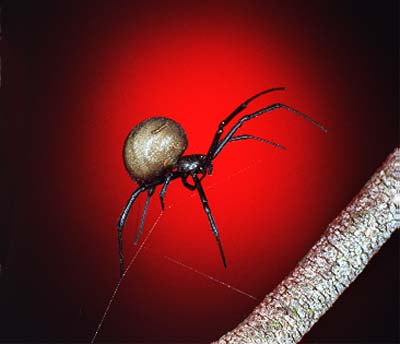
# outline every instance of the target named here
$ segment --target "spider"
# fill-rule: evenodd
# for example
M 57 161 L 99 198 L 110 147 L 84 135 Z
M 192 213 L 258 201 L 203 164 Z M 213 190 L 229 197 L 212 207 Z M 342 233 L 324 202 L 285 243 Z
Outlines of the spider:
M 274 142 L 255 136 L 246 134 L 234 135 L 244 123 L 261 115 L 277 109 L 285 109 L 303 118 L 326 133 L 327 129 L 309 117 L 297 110 L 281 103 L 275 103 L 250 114 L 244 115 L 224 134 L 225 127 L 256 98 L 267 93 L 284 90 L 284 87 L 276 87 L 261 92 L 246 100 L 240 105 L 227 117 L 220 123 L 209 148 L 206 154 L 182 155 L 187 147 L 188 142 L 184 129 L 175 121 L 165 117 L 153 117 L 143 121 L 131 130 L 124 144 L 123 153 L 124 164 L 129 175 L 138 185 L 131 195 L 120 216 L 117 224 L 119 249 L 120 277 L 123 277 L 124 265 L 122 231 L 133 203 L 141 193 L 147 191 L 147 195 L 138 231 L 135 240 L 136 245 L 141 236 L 150 200 L 157 186 L 162 185 L 159 195 L 162 209 L 164 211 L 164 199 L 168 186 L 172 180 L 180 178 L 184 186 L 190 190 L 197 190 L 203 207 L 208 219 L 219 249 L 223 264 L 226 269 L 227 265 L 218 230 L 210 209 L 206 195 L 201 182 L 207 175 L 211 175 L 213 170 L 213 161 L 228 143 L 250 139 L 269 144 L 281 149 L 286 148 Z

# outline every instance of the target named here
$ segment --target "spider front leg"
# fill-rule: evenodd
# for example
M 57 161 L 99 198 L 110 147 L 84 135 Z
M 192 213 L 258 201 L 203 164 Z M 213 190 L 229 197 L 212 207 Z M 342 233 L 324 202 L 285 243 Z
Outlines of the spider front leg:
M 236 116 L 246 108 L 248 104 L 260 96 L 271 92 L 278 91 L 282 91 L 286 89 L 283 87 L 270 88 L 272 89 L 265 90 L 253 96 L 245 101 L 234 110 L 227 118 L 220 122 L 217 132 L 215 134 L 206 157 L 207 166 L 212 160 L 219 143 L 221 136 L 222 136 L 224 127 Z
M 207 215 L 214 236 L 215 236 L 220 252 L 224 267 L 226 268 L 227 266 L 225 257 L 224 253 L 217 228 L 208 203 L 204 190 L 201 184 L 200 180 L 197 176 L 196 173 L 192 172 L 191 175 L 195 184 L 195 187 L 198 191 L 203 207 L 203 208 Z
M 246 134 L 242 135 L 239 135 L 233 136 L 225 143 L 239 141 L 250 139 L 251 139 L 265 143 L 273 146 L 280 149 L 284 150 L 287 149 L 283 146 L 272 141 L 267 140 L 256 136 Z M 221 149 L 217 149 L 219 150 L 214 154 L 213 159 L 221 152 Z
M 214 159 L 224 147 L 227 143 L 232 141 L 235 137 L 233 136 L 236 132 L 242 125 L 245 122 L 257 117 L 261 115 L 277 109 L 282 108 L 287 110 L 301 117 L 320 129 L 321 130 L 326 133 L 327 129 L 317 122 L 311 118 L 299 111 L 293 108 L 286 105 L 279 103 L 271 105 L 251 114 L 241 117 L 239 121 L 233 126 L 222 140 L 218 143 L 216 148 L 211 158 Z M 243 136 L 249 136 L 248 134 Z

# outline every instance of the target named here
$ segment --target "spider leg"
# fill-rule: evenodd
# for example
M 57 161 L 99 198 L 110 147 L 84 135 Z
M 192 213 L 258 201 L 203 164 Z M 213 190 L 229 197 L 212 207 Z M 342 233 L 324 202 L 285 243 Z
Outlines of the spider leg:
M 192 173 L 191 175 L 195 184 L 195 186 L 198 191 L 203 207 L 203 208 L 207 215 L 214 236 L 215 236 L 220 252 L 224 267 L 226 268 L 227 266 L 225 257 L 224 253 L 217 228 L 210 209 L 204 190 L 199 179 L 195 173 Z
M 164 211 L 164 199 L 166 192 L 167 189 L 171 180 L 172 180 L 182 176 L 181 175 L 178 171 L 173 171 L 175 172 L 170 172 L 165 178 L 164 183 L 163 181 L 163 186 L 161 190 L 159 195 L 161 204 L 162 211 Z
M 233 136 L 229 141 L 229 142 L 240 141 L 240 140 L 253 139 L 264 143 L 269 144 L 281 149 L 286 149 L 285 147 L 272 141 L 267 140 L 253 135 L 244 134 L 242 135 Z
M 119 218 L 117 225 L 118 236 L 119 250 L 120 272 L 120 277 L 122 277 L 124 269 L 123 243 L 122 238 L 122 231 L 128 216 L 130 210 L 132 205 L 141 192 L 145 191 L 147 189 L 147 185 L 142 185 L 137 188 L 137 189 L 133 191 Z
M 227 142 L 241 141 L 239 140 L 253 139 L 264 143 L 269 144 L 275 147 L 285 150 L 286 148 L 283 146 L 274 142 L 261 138 L 256 136 L 250 135 L 244 134 L 246 135 L 239 135 L 231 137 L 231 139 Z M 215 154 L 214 158 L 216 157 L 221 150 L 219 150 L 218 153 Z
M 151 197 L 153 195 L 155 188 L 155 186 L 152 186 L 148 188 L 148 192 L 145 205 L 143 211 L 141 219 L 141 221 L 134 243 L 137 244 L 138 240 L 139 240 L 142 233 L 147 212 Z
M 119 249 L 120 273 L 120 277 L 122 277 L 124 270 L 123 242 L 122 237 L 122 231 L 126 222 L 129 212 L 135 200 L 136 200 L 140 193 L 145 191 L 149 189 L 153 189 L 158 185 L 162 184 L 164 181 L 164 177 L 147 184 L 140 184 L 138 188 L 133 191 L 119 218 L 117 224 L 118 239 Z M 142 222 L 144 222 L 144 216 L 142 216 Z M 154 190 L 150 192 L 153 193 Z M 147 208 L 146 211 L 147 213 Z
M 222 140 L 218 144 L 211 158 L 214 159 L 224 147 L 230 141 L 237 130 L 241 127 L 243 123 L 247 121 L 257 117 L 265 113 L 281 108 L 285 109 L 301 117 L 317 127 L 324 132 L 327 132 L 327 129 L 306 115 L 299 111 L 293 108 L 286 105 L 278 103 L 271 105 L 260 110 L 254 113 L 241 117 L 239 121 L 233 126 Z
M 186 187 L 190 190 L 192 190 L 192 191 L 196 189 L 196 185 L 193 185 L 189 183 L 188 182 L 187 180 L 188 176 L 183 176 L 182 179 L 182 181 L 185 187 Z
M 217 149 L 220 138 L 223 133 L 223 128 L 237 115 L 247 107 L 250 102 L 262 95 L 268 93 L 276 91 L 285 90 L 285 87 L 278 87 L 276 88 L 272 88 L 261 92 L 253 96 L 245 101 L 234 110 L 228 117 L 221 121 L 215 134 L 212 142 L 206 157 L 206 162 L 209 163 L 213 158 L 215 150 Z
M 167 188 L 170 182 L 171 181 L 174 174 L 171 172 L 172 173 L 168 174 L 165 180 L 162 188 L 159 195 L 161 204 L 162 211 L 164 211 L 164 199 Z

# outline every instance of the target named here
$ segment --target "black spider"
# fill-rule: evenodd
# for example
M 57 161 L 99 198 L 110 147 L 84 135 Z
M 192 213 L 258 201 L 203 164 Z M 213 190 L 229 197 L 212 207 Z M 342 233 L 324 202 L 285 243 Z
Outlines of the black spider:
M 265 113 L 281 108 L 285 109 L 302 117 L 323 131 L 327 131 L 324 127 L 297 110 L 281 103 L 276 103 L 261 109 L 255 112 L 241 117 L 223 137 L 225 126 L 235 118 L 254 99 L 266 93 L 285 89 L 284 86 L 263 91 L 250 98 L 239 106 L 225 119 L 219 125 L 206 155 L 198 154 L 182 156 L 187 146 L 187 139 L 184 130 L 176 121 L 163 117 L 153 117 L 138 124 L 129 134 L 124 145 L 123 156 L 126 169 L 133 180 L 137 182 L 139 186 L 131 195 L 119 219 L 117 227 L 118 231 L 120 266 L 120 277 L 124 273 L 124 260 L 122 248 L 122 231 L 131 207 L 138 195 L 147 190 L 147 196 L 138 232 L 135 241 L 137 243 L 141 235 L 150 199 L 154 192 L 156 186 L 162 185 L 160 196 L 161 206 L 164 211 L 164 198 L 169 182 L 180 177 L 184 186 L 191 190 L 197 190 L 211 226 L 212 231 L 216 239 L 224 266 L 227 266 L 218 231 L 209 206 L 201 181 L 207 174 L 211 176 L 213 168 L 212 162 L 229 142 L 251 139 L 257 140 L 284 149 L 283 146 L 256 136 L 246 134 L 240 135 L 234 135 L 243 123 Z M 189 177 L 193 183 L 188 182 Z

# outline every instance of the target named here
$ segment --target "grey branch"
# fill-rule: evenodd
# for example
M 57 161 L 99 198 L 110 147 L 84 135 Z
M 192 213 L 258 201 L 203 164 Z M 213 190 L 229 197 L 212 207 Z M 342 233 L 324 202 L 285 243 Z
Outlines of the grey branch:
M 341 294 L 356 278 L 363 270 L 372 257 L 388 239 L 395 230 L 400 227 L 400 149 L 397 148 L 371 178 L 359 193 L 328 227 L 320 239 L 287 277 L 269 294 L 264 299 L 243 322 L 238 325 L 235 329 L 221 337 L 217 343 L 242 343 L 297 343 L 332 305 Z

